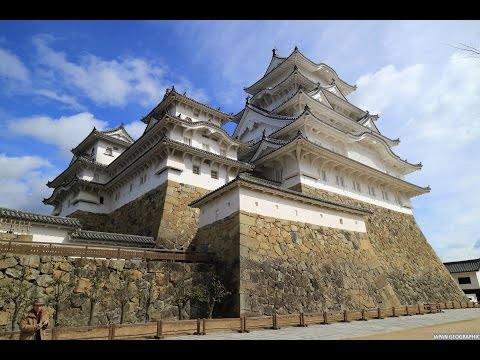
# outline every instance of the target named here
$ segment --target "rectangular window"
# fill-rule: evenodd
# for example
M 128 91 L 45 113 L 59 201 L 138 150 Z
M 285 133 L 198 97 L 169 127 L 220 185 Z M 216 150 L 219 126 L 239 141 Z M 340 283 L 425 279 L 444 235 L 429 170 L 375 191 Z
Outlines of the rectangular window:
M 389 200 L 388 193 L 386 191 L 382 190 L 382 197 L 383 199 L 388 201 Z
M 469 277 L 459 277 L 458 280 L 459 284 L 471 284 L 471 278 Z
M 339 178 L 339 176 L 336 176 L 336 184 L 339 185 L 340 185 Z
M 115 196 L 115 201 L 119 201 L 118 200 L 120 196 L 120 193 L 117 192 Z
M 211 178 L 216 179 L 218 179 L 218 171 L 212 170 L 211 171 Z
M 193 165 L 193 173 L 198 175 L 199 173 L 200 175 L 200 167 L 196 165 Z
M 209 144 L 202 143 L 202 146 L 203 150 L 208 151 L 210 151 L 210 147 Z
M 355 190 L 359 192 L 361 192 L 361 188 L 360 183 L 359 183 L 355 181 L 353 181 L 353 185 L 354 189 Z
M 345 187 L 344 178 L 342 177 L 340 177 L 340 183 L 342 187 Z
M 112 148 L 111 147 L 107 147 L 104 154 L 109 156 L 113 156 L 112 152 Z
M 398 203 L 396 204 L 402 205 L 401 197 L 397 194 L 393 195 L 395 196 L 395 201 Z
M 325 171 L 321 171 L 322 180 L 325 182 L 327 181 L 326 174 L 326 172 Z
M 185 137 L 184 138 L 184 144 L 191 146 L 191 138 Z
M 375 191 L 374 187 L 368 186 L 368 190 L 370 195 L 373 196 L 375 196 Z
M 99 199 L 99 203 L 102 204 L 104 204 L 104 197 L 101 196 Z
M 130 190 L 129 188 L 130 192 L 131 192 L 133 188 L 133 183 L 130 184 Z
M 99 174 L 97 174 L 95 173 L 93 177 L 94 182 L 95 181 L 98 181 L 99 179 Z

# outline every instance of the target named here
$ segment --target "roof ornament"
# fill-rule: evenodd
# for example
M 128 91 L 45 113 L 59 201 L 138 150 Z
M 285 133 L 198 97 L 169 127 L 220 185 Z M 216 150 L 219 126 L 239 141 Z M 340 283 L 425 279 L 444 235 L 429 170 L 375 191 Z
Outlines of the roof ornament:
M 221 107 L 220 106 L 216 109 L 219 111 L 220 111 Z
M 186 96 L 186 90 L 183 94 L 183 96 Z
M 124 128 L 124 123 L 122 120 L 119 127 L 121 128 Z
M 172 87 L 171 91 L 175 91 L 175 86 L 173 84 Z
M 297 137 L 302 137 L 303 135 L 300 129 L 298 129 L 297 133 Z
M 298 47 L 296 46 L 295 45 L 294 51 L 298 51 Z
M 333 77 L 330 85 L 335 85 L 335 80 Z
M 94 125 L 93 131 L 96 131 L 96 127 Z
M 262 139 L 266 139 L 266 129 L 263 129 L 262 135 Z
M 250 102 L 250 96 L 249 94 L 246 98 L 246 104 L 249 104 Z
M 276 52 L 277 50 L 275 46 L 274 47 L 272 50 L 273 55 L 271 56 L 275 57 L 276 56 Z
M 309 104 L 305 104 L 304 110 L 305 112 L 310 110 L 309 106 L 307 105 Z
M 294 71 L 298 70 L 298 68 L 296 64 L 294 66 Z
M 317 88 L 321 88 L 321 83 L 319 82 L 317 82 Z

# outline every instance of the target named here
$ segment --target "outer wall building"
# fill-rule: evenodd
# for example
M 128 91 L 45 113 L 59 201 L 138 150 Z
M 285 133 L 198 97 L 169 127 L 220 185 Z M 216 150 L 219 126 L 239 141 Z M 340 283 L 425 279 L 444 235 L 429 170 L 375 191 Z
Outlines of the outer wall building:
M 413 217 L 411 198 L 430 192 L 430 188 L 411 184 L 404 176 L 421 169 L 421 164 L 410 163 L 396 155 L 392 149 L 401 141 L 381 134 L 376 125 L 378 117 L 350 103 L 346 97 L 356 89 L 341 79 L 330 66 L 313 62 L 296 49 L 287 57 L 279 57 L 275 51 L 263 77 L 245 89 L 248 95 L 244 109 L 234 116 L 196 101 L 170 88 L 162 100 L 142 121 L 147 125 L 144 134 L 135 142 L 122 127 L 108 131 L 93 130 L 73 151 L 73 158 L 69 167 L 48 184 L 54 191 L 44 203 L 54 206 L 53 214 L 78 218 L 86 230 L 126 233 L 154 237 L 159 247 L 209 250 L 217 254 L 232 294 L 223 305 L 223 315 L 283 313 L 301 310 L 310 311 L 333 308 L 353 308 L 385 306 L 423 302 L 461 300 L 464 295 L 427 242 Z M 232 137 L 222 127 L 229 120 L 238 124 Z
M 478 302 L 480 299 L 480 258 L 478 259 L 468 260 L 444 263 L 454 279 L 459 285 L 466 295 L 471 301 Z

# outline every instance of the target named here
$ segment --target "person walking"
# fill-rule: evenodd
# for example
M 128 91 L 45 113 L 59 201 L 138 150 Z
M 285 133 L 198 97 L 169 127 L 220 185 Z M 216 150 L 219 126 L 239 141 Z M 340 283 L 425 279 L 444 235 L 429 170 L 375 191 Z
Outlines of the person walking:
M 46 329 L 49 323 L 49 314 L 42 307 L 46 304 L 42 298 L 34 299 L 33 305 L 31 310 L 23 314 L 23 315 L 19 324 L 21 333 L 20 334 L 20 340 L 46 340 Z

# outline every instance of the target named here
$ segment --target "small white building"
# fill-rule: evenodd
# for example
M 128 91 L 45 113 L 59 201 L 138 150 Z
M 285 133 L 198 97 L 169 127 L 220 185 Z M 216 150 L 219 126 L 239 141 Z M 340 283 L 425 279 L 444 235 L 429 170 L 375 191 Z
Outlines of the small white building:
M 460 287 L 471 301 L 478 302 L 480 298 L 480 258 L 476 259 L 444 263 L 444 264 Z
M 17 235 L 16 238 L 28 241 L 39 242 L 62 243 L 68 241 L 70 235 L 81 228 L 81 224 L 77 219 L 64 217 L 46 215 L 5 208 L 0 208 L 0 238 L 5 238 L 16 239 L 12 235 Z M 11 235 L 1 236 L 3 234 L 13 234 Z
M 155 247 L 156 243 L 153 237 L 114 233 L 91 231 L 81 230 L 81 224 L 78 219 L 66 217 L 46 215 L 13 209 L 4 208 L 0 208 L 0 240 L 6 240 L 34 242 L 61 243 L 72 243 L 81 245 L 88 244 L 109 245 L 114 246 L 145 247 L 150 248 Z

